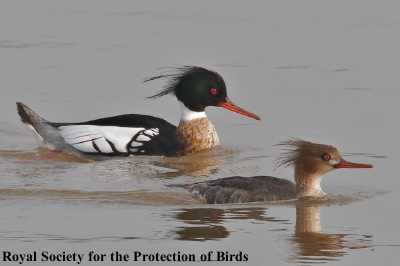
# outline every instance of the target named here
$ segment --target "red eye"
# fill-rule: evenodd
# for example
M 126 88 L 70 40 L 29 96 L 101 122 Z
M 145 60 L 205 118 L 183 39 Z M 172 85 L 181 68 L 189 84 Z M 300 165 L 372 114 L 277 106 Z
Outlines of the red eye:
M 331 156 L 329 154 L 325 153 L 326 154 L 323 154 L 321 158 L 322 158 L 322 160 L 326 161 L 330 161 L 331 160 Z
M 212 96 L 214 96 L 218 95 L 218 89 L 215 88 L 211 88 L 209 91 Z

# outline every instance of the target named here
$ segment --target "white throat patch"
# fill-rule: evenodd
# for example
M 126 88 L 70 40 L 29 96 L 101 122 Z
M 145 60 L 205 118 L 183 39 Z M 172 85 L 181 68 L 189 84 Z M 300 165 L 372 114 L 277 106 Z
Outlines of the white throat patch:
M 309 182 L 304 183 L 298 182 L 296 183 L 297 191 L 298 196 L 303 197 L 307 196 L 320 197 L 324 196 L 327 194 L 322 190 L 321 185 L 321 177 L 319 176 L 311 176 Z
M 206 111 L 201 112 L 197 112 L 193 111 L 188 108 L 181 102 L 179 102 L 181 107 L 181 121 L 190 121 L 196 119 L 202 118 L 206 118 L 207 116 L 205 112 Z

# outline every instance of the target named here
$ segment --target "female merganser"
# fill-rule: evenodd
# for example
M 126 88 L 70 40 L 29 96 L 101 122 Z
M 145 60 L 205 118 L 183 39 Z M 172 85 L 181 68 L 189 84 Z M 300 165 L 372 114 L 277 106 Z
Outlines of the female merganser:
M 210 204 L 219 203 L 241 203 L 246 202 L 269 201 L 287 200 L 305 197 L 321 197 L 326 195 L 322 190 L 320 185 L 322 176 L 335 169 L 344 168 L 372 168 L 373 166 L 369 164 L 352 163 L 344 160 L 338 150 L 332 146 L 314 143 L 301 140 L 290 140 L 277 145 L 286 147 L 285 151 L 278 160 L 278 166 L 294 166 L 295 183 L 284 179 L 274 177 L 266 176 L 242 177 L 238 176 L 223 178 L 184 186 L 193 194 Z
M 150 78 L 146 81 L 162 78 L 171 78 L 164 90 L 148 98 L 155 98 L 174 93 L 181 105 L 182 114 L 179 126 L 177 127 L 160 118 L 145 115 L 133 114 L 122 115 L 77 123 L 56 123 L 45 120 L 25 105 L 17 102 L 17 109 L 22 121 L 35 131 L 42 141 L 52 149 L 81 154 L 98 155 L 165 155 L 169 156 L 182 155 L 212 148 L 220 144 L 214 125 L 207 119 L 205 108 L 209 106 L 222 107 L 231 111 L 259 120 L 258 116 L 239 107 L 229 100 L 224 80 L 218 73 L 201 67 L 189 66 L 178 69 L 178 73 L 162 75 Z

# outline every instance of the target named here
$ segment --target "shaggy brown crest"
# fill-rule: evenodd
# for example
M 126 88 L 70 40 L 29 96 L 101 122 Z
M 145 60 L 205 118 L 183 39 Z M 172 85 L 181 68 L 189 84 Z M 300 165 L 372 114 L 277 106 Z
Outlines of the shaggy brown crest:
M 340 159 L 341 157 L 340 153 L 334 146 L 315 143 L 306 141 L 299 139 L 291 139 L 280 143 L 276 145 L 282 147 L 282 152 L 276 161 L 276 166 L 279 167 L 284 166 L 282 167 L 294 166 L 302 161 L 309 159 L 320 159 L 326 154 L 332 157 L 332 159 Z

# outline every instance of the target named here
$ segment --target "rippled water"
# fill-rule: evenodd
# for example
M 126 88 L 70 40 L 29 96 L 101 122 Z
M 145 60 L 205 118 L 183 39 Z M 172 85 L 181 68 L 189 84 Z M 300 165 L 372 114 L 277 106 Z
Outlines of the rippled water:
M 396 1 L 269 1 L 265 2 L 189 1 L 90 1 L 5 1 L 0 3 L 0 71 L 1 75 L 0 120 L 0 245 L 18 251 L 41 250 L 85 252 L 94 249 L 99 252 L 125 251 L 206 253 L 210 250 L 248 253 L 250 265 L 314 264 L 325 263 L 340 265 L 398 265 L 400 243 L 398 203 L 400 199 L 397 169 L 399 96 L 398 57 L 400 19 Z M 120 158 L 96 162 L 80 160 L 37 148 L 32 133 L 21 124 L 15 110 L 15 101 L 23 101 L 51 121 L 80 121 L 124 113 L 142 113 L 162 117 L 174 123 L 179 121 L 179 109 L 173 97 L 145 100 L 160 89 L 162 82 L 142 83 L 144 78 L 161 71 L 160 67 L 185 65 L 203 65 L 221 73 L 226 81 L 230 98 L 264 118 L 261 123 L 210 107 L 207 113 L 218 129 L 224 147 L 214 151 L 181 158 L 143 157 Z M 275 169 L 274 160 L 279 152 L 275 144 L 291 136 L 338 146 L 349 159 L 373 164 L 376 168 L 369 170 L 341 170 L 324 177 L 323 186 L 331 197 L 323 202 L 291 202 L 276 204 L 205 205 L 195 200 L 182 189 L 171 186 L 233 175 L 272 175 L 291 179 L 292 170 L 288 168 Z

